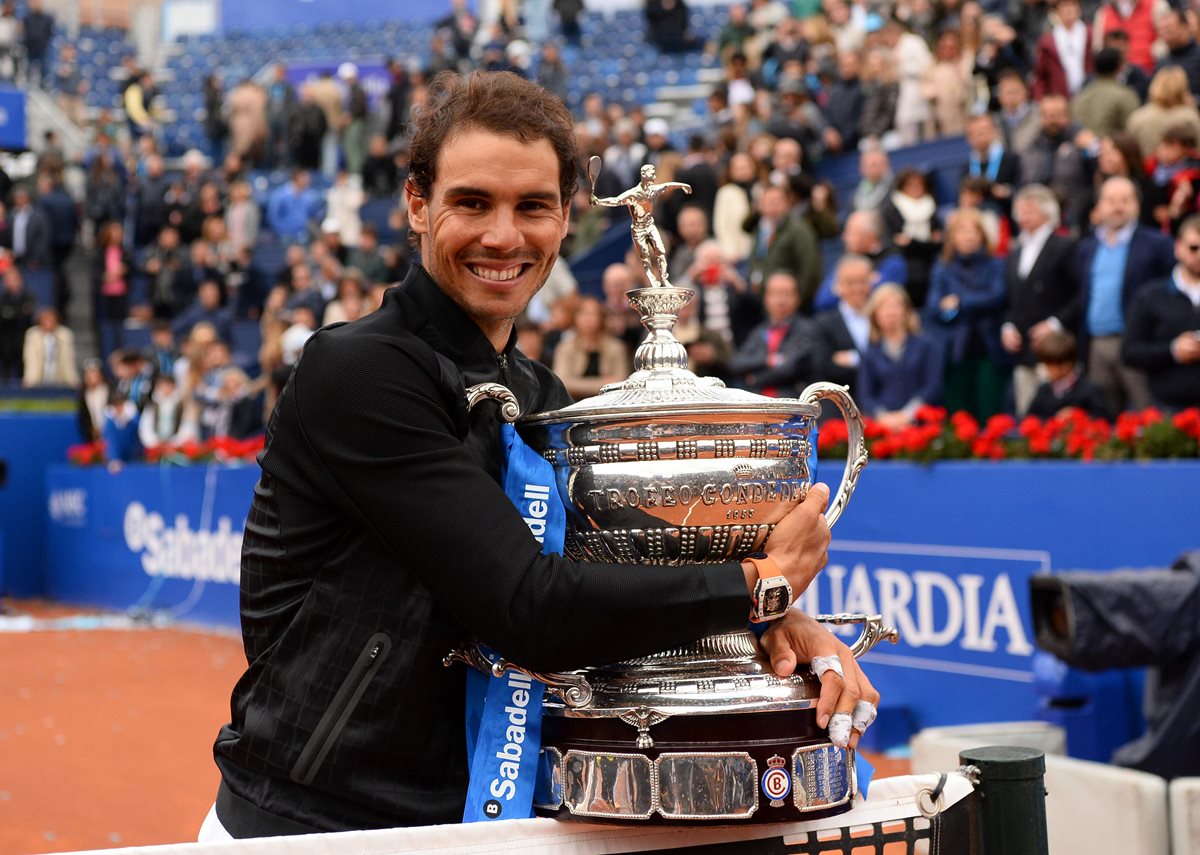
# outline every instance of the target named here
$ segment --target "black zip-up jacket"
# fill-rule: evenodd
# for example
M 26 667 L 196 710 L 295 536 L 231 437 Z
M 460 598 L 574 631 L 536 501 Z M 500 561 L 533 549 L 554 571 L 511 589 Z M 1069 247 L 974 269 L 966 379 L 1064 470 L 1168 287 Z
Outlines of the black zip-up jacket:
M 224 779 L 217 803 L 219 819 L 235 837 L 459 822 L 467 786 L 463 669 L 442 667 L 442 656 L 469 636 L 480 638 L 515 661 L 537 670 L 562 670 L 643 655 L 745 624 L 749 603 L 740 564 L 674 568 L 586 564 L 546 555 L 498 484 L 501 455 L 498 406 L 484 401 L 468 414 L 464 388 L 483 381 L 499 381 L 516 393 L 523 414 L 558 408 L 570 402 L 560 382 L 545 368 L 515 351 L 515 335 L 499 356 L 473 321 L 416 266 L 400 286 L 389 291 L 380 310 L 354 323 L 324 328 L 310 339 L 272 417 L 243 543 L 240 611 L 248 669 L 232 692 L 232 722 L 221 730 L 213 750 Z

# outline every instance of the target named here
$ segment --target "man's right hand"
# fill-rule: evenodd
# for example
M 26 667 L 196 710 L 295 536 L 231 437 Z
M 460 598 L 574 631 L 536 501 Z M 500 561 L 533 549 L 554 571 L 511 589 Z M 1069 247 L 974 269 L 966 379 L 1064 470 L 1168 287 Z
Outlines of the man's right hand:
M 792 588 L 793 599 L 798 598 L 825 565 L 828 558 L 827 550 L 831 539 L 830 530 L 824 515 L 830 496 L 829 489 L 825 484 L 815 483 L 809 490 L 807 498 L 792 510 L 775 526 L 764 547 L 767 554 L 773 559 Z M 750 562 L 742 562 L 748 590 L 752 594 L 758 579 L 758 572 Z
M 1021 352 L 1023 345 L 1023 339 L 1016 327 L 1010 324 L 1005 324 L 1001 330 L 1001 339 L 1003 347 L 1009 352 L 1015 354 Z

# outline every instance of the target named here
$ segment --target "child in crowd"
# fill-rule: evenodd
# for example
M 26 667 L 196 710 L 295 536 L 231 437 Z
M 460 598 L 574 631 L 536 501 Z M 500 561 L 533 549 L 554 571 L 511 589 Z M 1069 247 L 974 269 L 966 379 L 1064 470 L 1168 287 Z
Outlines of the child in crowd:
M 1048 379 L 1039 386 L 1027 413 L 1038 418 L 1052 418 L 1065 409 L 1076 408 L 1084 410 L 1090 417 L 1109 419 L 1113 416 L 1109 411 L 1103 392 L 1095 385 L 1079 374 L 1077 364 L 1077 350 L 1075 337 L 1068 332 L 1049 332 L 1034 345 L 1034 352 L 1041 367 Z

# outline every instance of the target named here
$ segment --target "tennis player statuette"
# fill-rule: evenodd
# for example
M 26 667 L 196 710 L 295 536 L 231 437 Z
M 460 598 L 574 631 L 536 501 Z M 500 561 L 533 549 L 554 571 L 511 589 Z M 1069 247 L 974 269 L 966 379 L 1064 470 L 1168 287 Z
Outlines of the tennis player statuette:
M 651 285 L 627 293 L 649 334 L 636 351 L 632 376 L 592 397 L 557 411 L 522 415 L 515 424 L 525 442 L 553 465 L 567 516 L 564 554 L 576 560 L 656 566 L 736 561 L 761 552 L 776 523 L 807 496 L 817 471 L 816 432 L 821 400 L 833 402 L 849 425 L 849 456 L 825 517 L 832 526 L 844 511 L 867 459 L 861 417 L 845 387 L 822 382 L 812 384 L 796 399 L 776 399 L 727 388 L 716 378 L 700 378 L 688 369 L 687 351 L 671 332 L 678 313 L 694 292 L 669 284 L 662 242 L 651 215 L 654 198 L 670 189 L 691 190 L 674 182 L 659 184 L 644 169 L 641 184 L 611 199 L 597 199 L 593 191 L 600 164 L 595 157 L 589 169 L 594 203 L 631 208 L 634 242 Z M 541 765 L 535 805 L 540 814 L 569 818 L 672 823 L 795 821 L 846 811 L 856 790 L 854 751 L 838 746 L 815 723 L 820 681 L 805 664 L 791 677 L 779 678 L 749 629 L 703 638 L 677 649 L 567 674 L 533 674 L 547 683 Z M 837 615 L 823 620 L 863 625 L 852 649 L 858 657 L 883 638 L 898 639 L 875 615 Z M 489 660 L 473 645 L 448 657 L 497 673 L 523 669 L 516 663 Z M 469 389 L 471 403 L 495 397 L 509 419 L 516 402 L 502 385 Z

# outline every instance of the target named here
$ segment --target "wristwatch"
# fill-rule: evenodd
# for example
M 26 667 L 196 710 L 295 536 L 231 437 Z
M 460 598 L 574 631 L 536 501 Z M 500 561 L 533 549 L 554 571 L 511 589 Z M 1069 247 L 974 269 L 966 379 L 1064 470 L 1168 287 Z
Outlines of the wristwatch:
M 774 560 L 764 553 L 759 552 L 746 556 L 745 560 L 753 564 L 759 576 L 753 591 L 750 621 L 757 623 L 777 619 L 785 614 L 793 602 L 791 586 Z

